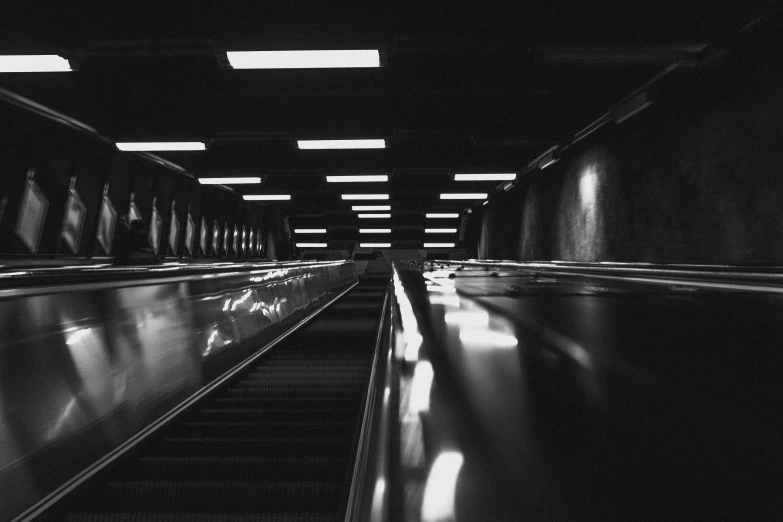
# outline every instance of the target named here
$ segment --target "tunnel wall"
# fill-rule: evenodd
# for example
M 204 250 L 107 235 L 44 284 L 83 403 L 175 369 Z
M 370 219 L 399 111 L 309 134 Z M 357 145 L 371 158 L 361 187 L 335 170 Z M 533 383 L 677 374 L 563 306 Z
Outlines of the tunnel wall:
M 268 207 L 244 202 L 239 195 L 213 186 L 202 186 L 194 179 L 135 154 L 119 152 L 111 142 L 83 133 L 21 107 L 0 100 L 0 240 L 0 257 L 24 257 L 26 261 L 64 257 L 85 258 L 116 255 L 120 236 L 115 233 L 108 253 L 97 239 L 105 192 L 117 215 L 127 214 L 133 200 L 144 220 L 151 222 L 153 202 L 162 222 L 159 244 L 159 254 L 172 258 L 188 257 L 209 258 L 267 258 Z M 37 249 L 33 252 L 16 231 L 21 218 L 20 212 L 29 174 L 48 203 Z M 84 206 L 84 217 L 77 250 L 73 251 L 62 236 L 66 208 L 72 178 L 79 198 Z M 185 251 L 185 241 L 188 215 L 192 216 L 194 228 L 193 252 Z M 240 244 L 245 231 L 247 245 L 252 230 L 257 248 L 233 247 L 235 226 Z M 173 209 L 179 225 L 175 250 L 169 244 Z M 218 243 L 213 245 L 215 223 L 219 226 Z M 206 233 L 204 250 L 200 245 L 202 225 Z M 228 251 L 222 244 L 228 228 Z
M 783 72 L 780 43 L 767 40 L 732 49 L 724 66 L 677 70 L 649 88 L 652 106 L 620 123 L 611 122 L 565 150 L 561 159 L 550 167 L 524 174 L 514 189 L 493 198 L 471 218 L 482 221 L 478 256 L 483 259 L 690 263 L 783 264 Z

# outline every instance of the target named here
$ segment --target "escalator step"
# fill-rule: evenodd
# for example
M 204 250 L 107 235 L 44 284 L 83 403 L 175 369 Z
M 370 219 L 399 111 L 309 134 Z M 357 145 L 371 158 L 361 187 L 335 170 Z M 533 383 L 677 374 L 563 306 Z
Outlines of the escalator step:
M 155 481 L 111 482 L 90 500 L 90 511 L 103 512 L 112 509 L 123 512 L 153 513 L 168 510 L 179 512 L 195 511 L 200 512 L 244 513 L 261 512 L 336 512 L 339 508 L 342 480 L 331 482 L 292 482 L 198 482 L 192 481 L 170 482 Z
M 151 448 L 150 453 L 175 457 L 182 456 L 227 457 L 244 456 L 278 456 L 282 457 L 325 456 L 346 453 L 350 450 L 352 438 L 348 437 L 319 438 L 243 437 L 170 437 L 161 441 Z
M 67 520 L 71 522 L 334 522 L 340 520 L 339 514 L 335 513 L 331 515 L 298 513 L 300 514 L 262 513 L 247 515 L 240 515 L 228 513 L 149 513 L 80 513 L 70 515 Z
M 173 480 L 230 481 L 234 480 L 253 481 L 269 481 L 284 477 L 290 481 L 326 481 L 335 479 L 342 480 L 346 470 L 348 455 L 335 457 L 321 456 L 313 458 L 295 457 L 168 457 L 143 457 L 123 468 L 123 475 L 138 480 Z

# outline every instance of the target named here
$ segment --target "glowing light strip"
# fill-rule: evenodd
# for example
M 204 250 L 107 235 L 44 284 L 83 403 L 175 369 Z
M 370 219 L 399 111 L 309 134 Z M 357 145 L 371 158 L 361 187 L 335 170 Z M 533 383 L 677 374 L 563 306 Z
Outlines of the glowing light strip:
M 465 199 L 487 199 L 487 193 L 445 193 L 440 195 L 440 199 L 458 200 Z
M 426 213 L 426 218 L 437 219 L 456 218 L 460 217 L 458 213 Z
M 455 243 L 424 243 L 424 248 L 451 248 L 455 246 Z
M 203 142 L 117 142 L 116 145 L 119 150 L 124 151 L 202 151 L 207 149 Z
M 388 175 L 343 175 L 345 176 L 328 175 L 326 178 L 327 182 L 337 183 L 358 182 L 388 182 Z
M 325 229 L 306 229 L 302 228 L 304 229 L 295 229 L 294 231 L 295 233 L 310 234 L 324 234 L 328 231 L 324 228 Z
M 298 140 L 297 144 L 300 150 L 333 150 L 356 149 L 381 149 L 386 147 L 385 139 L 353 139 L 351 140 Z
M 247 201 L 277 201 L 290 200 L 292 195 L 281 194 L 269 195 L 244 195 L 243 199 Z
M 358 213 L 358 218 L 390 218 L 391 214 L 387 213 L 369 214 L 371 213 L 363 214 L 365 213 L 360 213 L 359 215 Z
M 261 183 L 261 177 L 213 177 L 211 178 L 198 178 L 199 183 L 207 185 L 216 184 L 257 184 Z
M 391 233 L 391 229 L 383 228 L 371 228 L 367 229 L 359 229 L 359 233 Z
M 327 243 L 296 243 L 297 248 L 325 248 L 327 247 Z
M 380 67 L 380 57 L 378 49 L 360 49 L 356 50 L 287 50 L 265 51 L 232 51 L 226 52 L 227 59 L 232 67 L 236 69 L 299 69 L 322 68 L 375 68 Z
M 389 200 L 389 194 L 344 194 L 341 196 L 343 200 Z
M 456 233 L 458 229 L 454 228 L 425 228 L 425 233 Z
M 490 173 L 486 174 L 455 174 L 454 181 L 500 181 L 515 180 L 517 175 L 516 173 Z
M 5 73 L 34 72 L 66 72 L 72 70 L 67 59 L 57 55 L 0 55 L 0 72 Z
M 355 205 L 351 207 L 353 211 L 387 211 L 391 210 L 391 205 Z
M 360 243 L 360 247 L 365 248 L 375 247 L 376 248 L 389 248 L 391 247 L 391 243 Z

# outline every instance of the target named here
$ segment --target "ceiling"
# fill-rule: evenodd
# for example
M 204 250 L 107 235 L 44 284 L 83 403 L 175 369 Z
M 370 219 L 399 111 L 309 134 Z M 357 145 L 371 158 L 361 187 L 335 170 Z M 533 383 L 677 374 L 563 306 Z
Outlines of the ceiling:
M 0 44 L 4 53 L 63 52 L 79 67 L 75 72 L 46 74 L 0 74 L 0 85 L 91 125 L 102 134 L 117 141 L 200 139 L 210 143 L 207 152 L 160 154 L 198 176 L 262 175 L 265 184 L 231 187 L 239 193 L 291 193 L 290 213 L 315 215 L 349 210 L 351 204 L 340 199 L 341 192 L 390 192 L 393 211 L 457 211 L 466 208 L 465 202 L 440 201 L 437 194 L 448 191 L 491 192 L 499 182 L 455 183 L 449 176 L 456 172 L 521 171 L 534 158 L 594 120 L 622 98 L 673 62 L 703 59 L 705 53 L 763 13 L 770 1 L 723 2 L 719 10 L 713 0 L 640 2 L 617 1 L 476 3 L 405 1 L 372 6 L 342 1 L 264 2 L 245 0 L 204 7 L 161 2 L 155 8 L 99 2 L 90 11 L 70 9 L 61 2 L 48 10 L 40 5 L 5 17 Z M 384 67 L 375 69 L 235 71 L 225 65 L 225 50 L 380 48 Z M 387 149 L 359 151 L 300 151 L 295 139 L 380 137 L 387 138 Z M 388 184 L 354 185 L 324 183 L 325 174 L 388 173 L 392 178 Z

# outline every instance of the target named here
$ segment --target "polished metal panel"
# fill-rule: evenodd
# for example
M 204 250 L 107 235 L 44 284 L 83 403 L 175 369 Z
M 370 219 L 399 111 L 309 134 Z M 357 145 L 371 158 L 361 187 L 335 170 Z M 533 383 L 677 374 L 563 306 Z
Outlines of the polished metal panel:
M 96 271 L 82 267 L 61 271 L 59 286 L 48 268 L 5 276 L 26 286 L 0 289 L 0 520 L 10 519 L 187 398 L 356 282 L 353 262 L 228 264 L 199 267 L 174 265 L 143 269 Z
M 569 275 L 496 266 L 490 270 L 461 263 L 399 264 L 395 264 L 388 352 L 392 355 L 385 402 L 377 402 L 376 419 L 394 418 L 375 446 L 375 457 L 390 467 L 374 466 L 376 484 L 365 504 L 383 509 L 365 511 L 368 520 L 567 520 L 588 519 L 777 518 L 783 503 L 778 491 L 783 479 L 783 385 L 779 377 L 782 298 L 768 291 L 773 284 L 731 280 L 724 269 L 715 277 L 718 285 L 692 284 L 671 274 L 655 273 L 655 283 L 602 274 Z M 661 284 L 659 277 L 676 282 Z

